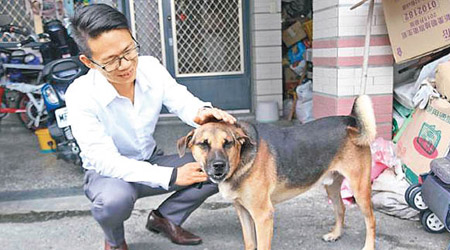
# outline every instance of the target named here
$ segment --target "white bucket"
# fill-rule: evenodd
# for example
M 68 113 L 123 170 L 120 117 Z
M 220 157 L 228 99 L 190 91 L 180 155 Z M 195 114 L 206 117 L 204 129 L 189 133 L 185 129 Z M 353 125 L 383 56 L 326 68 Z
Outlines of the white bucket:
M 263 123 L 266 122 L 273 122 L 278 120 L 279 119 L 278 110 L 278 105 L 276 101 L 262 101 L 257 103 L 256 110 L 256 120 Z

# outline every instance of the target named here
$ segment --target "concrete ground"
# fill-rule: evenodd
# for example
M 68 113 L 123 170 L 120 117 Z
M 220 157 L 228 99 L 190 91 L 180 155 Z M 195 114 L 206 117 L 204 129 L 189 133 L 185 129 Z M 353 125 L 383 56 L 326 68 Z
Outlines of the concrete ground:
M 45 249 L 103 249 L 103 236 L 99 227 L 90 215 L 88 201 L 82 193 L 82 183 L 83 175 L 80 168 L 57 159 L 53 154 L 40 154 L 36 136 L 22 127 L 15 116 L 10 116 L 0 122 L 0 249 L 12 250 Z M 328 249 L 361 249 L 364 243 L 365 230 L 363 218 L 357 207 L 348 207 L 346 215 L 346 225 L 343 236 L 337 242 L 331 243 L 323 242 L 320 237 L 332 228 L 334 221 L 332 209 L 327 201 L 324 188 L 318 187 L 298 197 L 276 206 L 274 235 L 272 249 L 296 250 L 301 249 L 315 250 Z M 148 232 L 144 226 L 149 210 L 156 207 L 167 196 L 158 196 L 145 198 L 138 201 L 130 219 L 125 222 L 127 241 L 130 249 L 140 250 L 149 249 L 185 249 L 214 250 L 243 249 L 240 224 L 232 206 L 218 194 L 208 199 L 199 209 L 195 211 L 184 225 L 185 228 L 203 237 L 204 244 L 197 246 L 176 246 L 162 236 Z M 406 221 L 375 211 L 377 227 L 376 249 L 422 250 L 447 249 L 450 241 L 450 233 L 434 234 L 426 233 L 418 221 Z M 175 153 L 176 139 L 186 134 L 190 128 L 178 122 L 163 121 L 158 124 L 155 134 L 158 145 L 167 153 Z

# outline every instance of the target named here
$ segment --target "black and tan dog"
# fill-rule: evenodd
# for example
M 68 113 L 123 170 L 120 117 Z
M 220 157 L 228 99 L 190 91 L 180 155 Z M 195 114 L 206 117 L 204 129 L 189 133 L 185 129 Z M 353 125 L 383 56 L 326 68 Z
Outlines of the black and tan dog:
M 222 122 L 206 123 L 178 141 L 178 148 L 180 155 L 184 154 L 186 148 L 190 148 L 195 159 L 201 164 L 211 181 L 218 183 L 220 192 L 224 197 L 233 200 L 242 226 L 245 249 L 256 249 L 261 250 L 270 249 L 273 230 L 274 205 L 306 191 L 319 182 L 323 183 L 334 207 L 336 223 L 332 231 L 322 237 L 326 241 L 336 241 L 342 234 L 345 208 L 340 195 L 340 188 L 344 177 L 348 179 L 356 200 L 365 218 L 366 230 L 365 250 L 375 249 L 375 223 L 371 200 L 371 184 L 370 180 L 371 162 L 370 142 L 374 139 L 376 132 L 375 118 L 370 98 L 364 95 L 356 98 L 351 116 L 338 116 L 323 118 L 303 125 L 283 128 L 261 124 L 254 126 L 243 122 L 233 126 Z

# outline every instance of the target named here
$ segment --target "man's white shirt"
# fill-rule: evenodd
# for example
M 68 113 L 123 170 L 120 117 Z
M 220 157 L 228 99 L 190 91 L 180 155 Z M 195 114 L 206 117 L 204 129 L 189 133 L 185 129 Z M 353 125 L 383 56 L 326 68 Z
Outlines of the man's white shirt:
M 69 121 L 74 135 L 81 150 L 81 156 L 84 169 L 93 169 L 101 175 L 123 179 L 128 182 L 143 182 L 153 187 L 168 188 L 173 169 L 168 167 L 153 165 L 142 160 L 150 159 L 156 145 L 153 135 L 158 118 L 163 104 L 173 113 L 186 123 L 194 127 L 198 126 L 193 120 L 200 108 L 211 104 L 200 100 L 192 95 L 185 86 L 178 84 L 156 58 L 148 56 L 143 56 L 138 59 L 135 87 L 134 104 L 127 98 L 119 95 L 115 89 L 100 72 L 91 69 L 87 74 L 75 80 L 69 87 L 65 95 Z

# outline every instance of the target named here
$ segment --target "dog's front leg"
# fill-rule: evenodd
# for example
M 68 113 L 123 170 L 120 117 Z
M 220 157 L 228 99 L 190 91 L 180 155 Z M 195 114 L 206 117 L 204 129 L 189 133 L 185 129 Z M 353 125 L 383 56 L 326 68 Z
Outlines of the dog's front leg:
M 234 204 L 236 210 L 242 227 L 243 236 L 245 248 L 245 250 L 255 250 L 256 248 L 256 240 L 255 225 L 253 219 L 252 219 L 250 214 L 245 207 L 244 207 L 236 201 Z
M 273 235 L 273 223 L 274 209 L 269 199 L 259 204 L 253 204 L 253 206 L 248 209 L 255 224 L 257 239 L 257 250 L 271 250 L 271 242 Z

